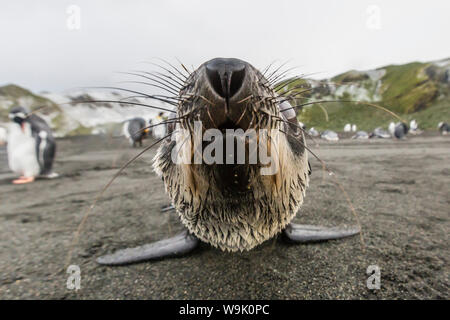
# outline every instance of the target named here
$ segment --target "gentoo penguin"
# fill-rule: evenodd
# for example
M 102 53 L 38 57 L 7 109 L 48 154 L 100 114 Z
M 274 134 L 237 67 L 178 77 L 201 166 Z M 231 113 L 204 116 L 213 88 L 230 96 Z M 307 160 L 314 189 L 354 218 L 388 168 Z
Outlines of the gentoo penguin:
M 311 136 L 315 137 L 319 136 L 319 132 L 313 127 L 312 127 L 308 130 L 308 134 Z
M 442 135 L 446 135 L 450 133 L 450 127 L 448 123 L 444 122 L 440 122 L 438 125 L 438 128 Z
M 34 181 L 35 177 L 40 176 L 48 178 L 53 178 L 58 175 L 52 171 L 52 167 L 56 150 L 56 144 L 50 128 L 44 119 L 34 114 L 28 114 L 24 108 L 20 107 L 15 107 L 9 112 L 9 117 L 12 123 L 9 128 L 7 144 L 8 162 L 11 170 L 21 175 L 19 179 L 13 180 L 13 184 L 22 184 Z
M 389 126 L 388 127 L 388 131 L 390 132 L 391 136 L 394 136 L 395 132 L 395 126 L 396 126 L 394 122 L 390 122 Z
M 160 139 L 167 135 L 167 124 L 163 124 L 159 125 L 161 122 L 165 121 L 164 116 L 163 118 L 164 113 L 162 112 L 160 112 L 157 117 L 153 120 L 153 126 L 154 124 L 153 131 L 153 137 L 156 139 Z
M 410 127 L 409 131 L 412 135 L 413 134 L 417 135 L 422 133 L 422 129 L 421 131 L 418 127 L 418 124 L 416 120 L 411 120 L 410 123 Z
M 307 128 L 306 125 L 302 122 L 298 121 L 298 125 L 304 132 Z
M 348 123 L 344 126 L 344 132 L 351 132 L 351 125 L 352 124 Z
M 326 140 L 329 141 L 338 141 L 339 139 L 338 134 L 335 132 L 330 130 L 326 130 L 321 134 L 321 138 Z
M 397 125 L 396 123 L 392 129 L 392 122 L 391 125 L 390 124 L 389 129 L 391 133 L 395 138 L 400 139 L 404 139 L 409 130 L 408 126 L 404 123 L 402 122 L 398 122 Z
M 123 133 L 125 137 L 129 140 L 131 145 L 135 148 L 139 143 L 139 146 L 142 146 L 142 140 L 148 136 L 149 130 L 146 126 L 146 122 L 143 118 L 137 117 L 132 119 L 125 121 L 123 128 Z

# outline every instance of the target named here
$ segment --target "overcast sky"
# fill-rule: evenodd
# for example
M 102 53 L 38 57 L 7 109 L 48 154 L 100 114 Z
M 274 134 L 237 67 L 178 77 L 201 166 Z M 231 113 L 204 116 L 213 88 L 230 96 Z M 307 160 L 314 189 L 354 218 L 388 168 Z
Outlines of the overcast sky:
M 1 0 L 0 21 L 0 85 L 14 83 L 36 91 L 61 91 L 80 86 L 110 85 L 129 78 L 115 72 L 137 69 L 153 69 L 150 65 L 141 62 L 157 57 L 174 61 L 178 58 L 187 65 L 194 66 L 214 57 L 234 57 L 246 60 L 257 67 L 262 68 L 274 60 L 289 62 L 289 66 L 299 66 L 298 73 L 314 73 L 314 78 L 325 78 L 350 69 L 370 69 L 388 64 L 441 59 L 450 56 L 450 1 L 389 1 L 365 0 L 343 1 L 222 0 L 184 1 L 129 0 L 125 1 L 91 0 L 82 1 L 46 0 Z

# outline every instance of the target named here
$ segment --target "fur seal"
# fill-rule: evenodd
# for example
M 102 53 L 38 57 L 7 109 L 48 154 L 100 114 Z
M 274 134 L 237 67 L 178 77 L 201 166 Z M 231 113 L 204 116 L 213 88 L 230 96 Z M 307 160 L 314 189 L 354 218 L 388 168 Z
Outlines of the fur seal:
M 337 133 L 333 131 L 329 130 L 325 130 L 321 135 L 321 138 L 328 141 L 338 141 L 339 139 L 339 137 Z
M 391 135 L 386 131 L 380 127 L 376 127 L 373 132 L 370 134 L 370 138 L 382 138 L 387 139 L 391 137 Z
M 183 254 L 193 250 L 201 240 L 223 250 L 231 252 L 249 250 L 282 232 L 289 241 L 297 243 L 335 239 L 351 236 L 360 233 L 359 226 L 345 229 L 293 224 L 292 220 L 302 204 L 309 181 L 310 169 L 304 136 L 292 107 L 282 109 L 280 99 L 273 87 L 263 74 L 247 62 L 232 58 L 216 58 L 206 62 L 188 76 L 180 92 L 177 113 L 180 120 L 170 138 L 165 139 L 160 146 L 154 159 L 154 170 L 161 178 L 176 210 L 186 230 L 174 237 L 135 248 L 120 250 L 110 255 L 99 257 L 96 262 L 107 265 L 117 265 Z M 198 151 L 204 155 L 209 146 L 201 142 L 199 150 L 195 149 L 196 120 L 201 123 L 200 130 L 202 135 L 211 130 L 216 134 L 215 139 L 234 142 L 235 135 L 231 137 L 228 130 L 241 130 L 246 133 L 252 130 L 274 132 L 269 139 L 258 138 L 258 146 L 276 156 L 274 161 L 276 169 L 268 174 L 262 174 L 262 169 L 268 168 L 259 158 L 257 163 L 250 163 L 247 156 L 242 164 L 223 162 L 208 164 L 204 158 L 202 162 L 175 162 L 172 155 L 192 161 Z M 245 144 L 246 155 L 250 155 L 249 140 Z M 192 143 L 178 143 L 185 140 Z M 222 150 L 215 149 L 216 154 Z M 228 156 L 225 149 L 224 158 Z
M 369 134 L 365 131 L 358 131 L 354 136 L 353 134 L 352 139 L 369 139 Z

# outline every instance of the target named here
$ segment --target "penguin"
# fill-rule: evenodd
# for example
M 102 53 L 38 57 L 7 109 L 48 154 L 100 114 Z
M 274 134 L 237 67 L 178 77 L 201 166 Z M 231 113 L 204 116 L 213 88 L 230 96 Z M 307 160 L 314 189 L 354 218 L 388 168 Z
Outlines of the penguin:
M 388 125 L 388 130 L 393 138 L 395 135 L 395 126 L 396 126 L 394 122 L 390 122 L 389 127 Z
M 58 176 L 52 169 L 56 151 L 56 144 L 50 128 L 44 119 L 34 114 L 29 114 L 23 107 L 14 107 L 9 114 L 9 118 L 11 121 L 9 128 L 7 143 L 8 162 L 9 166 L 12 171 L 21 175 L 20 178 L 13 180 L 13 184 L 21 184 L 33 182 L 36 177 L 54 178 Z
M 418 135 L 422 133 L 422 129 L 421 131 L 418 127 L 418 124 L 416 120 L 411 120 L 410 122 L 409 133 L 413 134 L 414 135 Z
M 389 126 L 389 130 L 392 136 L 398 139 L 405 139 L 406 135 L 408 134 L 409 130 L 408 126 L 403 122 L 399 122 L 395 124 L 392 121 Z
M 163 112 L 160 112 L 157 117 L 153 120 L 153 126 L 154 124 L 153 131 L 153 137 L 156 139 L 161 139 L 167 135 L 167 124 L 161 125 L 157 125 L 159 124 L 164 121 L 165 121 Z
M 414 119 L 410 121 L 410 129 L 411 131 L 415 131 L 418 130 L 418 124 L 416 120 Z
M 320 135 L 318 131 L 313 127 L 311 127 L 308 131 L 308 135 L 312 136 L 313 137 L 318 137 Z
M 142 146 L 142 140 L 146 138 L 149 132 L 149 128 L 146 128 L 146 122 L 143 118 L 137 117 L 132 119 L 125 121 L 123 128 L 123 133 L 133 147 L 136 147 L 139 143 L 139 146 Z
M 302 122 L 298 121 L 298 125 L 304 132 L 307 128 L 306 125 Z
M 352 124 L 348 123 L 344 126 L 344 132 L 351 132 L 351 125 Z
M 442 135 L 448 135 L 446 134 L 450 133 L 450 127 L 448 123 L 444 122 L 440 122 L 438 125 L 438 128 Z
M 404 123 L 402 122 L 400 122 L 396 124 L 394 132 L 394 136 L 398 139 L 404 139 L 409 130 L 408 126 Z

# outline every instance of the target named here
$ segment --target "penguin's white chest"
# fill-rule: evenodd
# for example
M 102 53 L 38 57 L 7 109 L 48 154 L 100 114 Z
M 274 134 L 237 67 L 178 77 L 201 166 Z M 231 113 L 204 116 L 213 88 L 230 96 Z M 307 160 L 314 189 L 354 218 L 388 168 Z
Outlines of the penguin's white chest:
M 160 139 L 164 137 L 167 133 L 166 134 L 166 129 L 165 125 L 157 125 L 164 121 L 163 120 L 162 118 L 156 118 L 153 124 L 154 125 L 153 130 L 153 135 L 155 139 Z
M 37 151 L 35 138 L 32 136 L 29 124 L 25 123 L 23 130 L 20 125 L 16 124 L 11 125 L 9 130 L 7 150 L 8 154 L 8 160 L 9 166 L 12 171 L 24 176 L 29 177 L 37 176 L 40 172 L 40 167 L 36 152 Z

